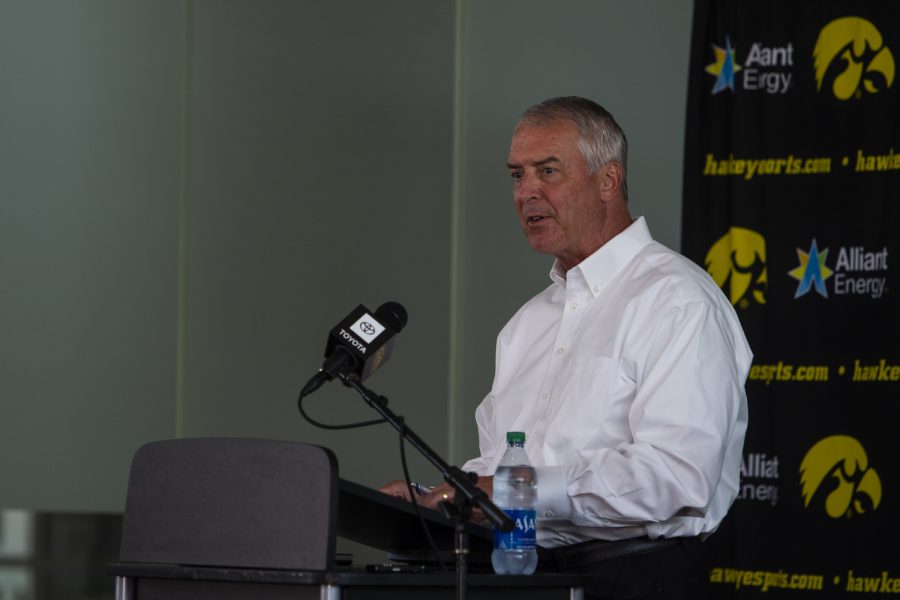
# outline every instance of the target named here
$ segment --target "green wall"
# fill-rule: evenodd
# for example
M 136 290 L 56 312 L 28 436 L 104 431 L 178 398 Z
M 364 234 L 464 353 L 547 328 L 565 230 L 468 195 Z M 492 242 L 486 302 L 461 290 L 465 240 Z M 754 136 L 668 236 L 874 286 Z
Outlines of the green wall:
M 184 436 L 250 436 L 308 441 L 334 448 L 344 477 L 372 485 L 400 476 L 397 436 L 388 426 L 345 432 L 321 432 L 302 421 L 296 409 L 296 393 L 321 364 L 327 331 L 360 302 L 374 309 L 389 299 L 404 303 L 411 315 L 389 366 L 369 380 L 439 452 L 446 453 L 450 219 L 453 94 L 454 3 L 410 0 L 302 2 L 202 1 L 21 1 L 0 3 L 0 260 L 2 265 L 0 363 L 0 507 L 55 511 L 121 511 L 132 452 L 147 441 Z M 375 415 L 354 393 L 334 383 L 310 398 L 308 411 L 326 422 L 370 419 Z
M 447 382 L 453 57 L 453 3 L 414 0 L 303 2 L 260 2 L 217 1 L 195 2 L 190 27 L 190 182 L 188 186 L 182 432 L 185 436 L 237 435 L 308 441 L 336 449 L 342 476 L 372 486 L 400 476 L 397 437 L 389 425 L 340 432 L 317 430 L 300 419 L 296 406 L 297 392 L 321 365 L 328 331 L 360 302 L 373 310 L 390 299 L 407 306 L 410 322 L 396 342 L 392 361 L 366 383 L 392 400 L 392 407 L 439 450 L 446 452 L 447 430 L 445 420 Z M 329 423 L 367 420 L 377 416 L 354 392 L 334 382 L 308 399 L 307 411 Z
M 129 456 L 140 441 L 170 437 L 174 433 L 179 191 L 182 174 L 180 69 L 184 59 L 181 5 L 173 2 L 81 2 L 17 1 L 0 3 L 0 507 L 69 510 L 120 510 Z
M 147 0 L 124 3 L 113 0 L 15 0 L 0 4 L 0 462 L 0 507 L 61 511 L 120 511 L 131 454 L 146 441 L 183 436 L 249 436 L 306 441 L 334 448 L 344 477 L 372 486 L 400 475 L 396 434 L 388 426 L 339 432 L 317 430 L 299 419 L 296 392 L 320 365 L 327 330 L 360 302 L 373 309 L 389 299 L 404 303 L 411 315 L 390 363 L 369 381 L 434 449 L 459 463 L 477 451 L 472 411 L 490 386 L 495 335 L 514 309 L 545 285 L 551 259 L 531 253 L 515 221 L 505 164 L 510 133 L 521 110 L 545 97 L 575 93 L 595 98 L 616 114 L 630 139 L 630 188 L 633 213 L 646 215 L 658 240 L 678 247 L 682 151 L 691 4 L 688 0 L 513 2 L 497 0 Z M 355 394 L 333 383 L 309 399 L 309 411 L 326 422 L 367 419 L 374 415 Z M 432 481 L 435 472 L 410 450 L 414 477 Z

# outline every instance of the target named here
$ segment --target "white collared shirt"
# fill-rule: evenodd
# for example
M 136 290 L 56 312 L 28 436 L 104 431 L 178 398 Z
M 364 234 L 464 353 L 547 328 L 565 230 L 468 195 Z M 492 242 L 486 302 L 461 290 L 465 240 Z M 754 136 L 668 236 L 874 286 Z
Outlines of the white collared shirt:
M 549 548 L 591 539 L 615 540 L 647 535 L 652 538 L 703 535 L 715 530 L 737 494 L 743 442 L 747 424 L 747 403 L 743 386 L 753 357 L 732 306 L 708 275 L 688 259 L 652 240 L 643 217 L 565 274 L 554 264 L 551 285 L 524 305 L 498 334 L 495 376 L 491 391 L 476 411 L 481 456 L 462 466 L 481 475 L 493 475 L 502 456 L 507 431 L 525 431 L 526 450 L 538 473 L 538 544 Z

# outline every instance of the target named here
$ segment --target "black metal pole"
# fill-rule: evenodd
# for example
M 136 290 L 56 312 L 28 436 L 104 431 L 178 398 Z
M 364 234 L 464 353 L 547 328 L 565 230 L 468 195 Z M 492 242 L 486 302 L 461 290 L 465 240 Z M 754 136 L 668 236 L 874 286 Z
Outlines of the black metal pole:
M 366 402 L 394 427 L 427 459 L 440 471 L 446 482 L 453 486 L 458 494 L 462 494 L 469 506 L 479 508 L 494 525 L 503 531 L 511 531 L 515 524 L 510 517 L 493 503 L 484 491 L 475 484 L 469 476 L 458 467 L 449 465 L 394 413 L 387 406 L 387 399 L 373 392 L 362 385 L 354 374 L 347 375 L 342 372 L 339 376 L 344 384 L 356 390 Z
M 465 525 L 468 520 L 471 513 L 471 506 L 464 500 L 458 500 L 454 498 L 456 514 L 456 520 L 454 550 L 456 555 L 456 577 L 457 600 L 465 600 L 466 594 L 467 562 L 469 551 L 469 547 L 468 532 Z
M 470 476 L 459 468 L 448 464 L 436 453 L 394 413 L 387 406 L 387 399 L 375 393 L 363 386 L 356 375 L 340 373 L 339 376 L 344 384 L 356 390 L 366 402 L 394 427 L 441 472 L 445 480 L 456 489 L 453 504 L 444 501 L 444 510 L 456 518 L 454 548 L 456 558 L 456 596 L 458 600 L 465 600 L 466 594 L 467 562 L 469 551 L 467 524 L 473 507 L 479 507 L 492 523 L 503 531 L 509 531 L 515 526 L 510 517 L 493 503 L 484 491 L 479 488 Z

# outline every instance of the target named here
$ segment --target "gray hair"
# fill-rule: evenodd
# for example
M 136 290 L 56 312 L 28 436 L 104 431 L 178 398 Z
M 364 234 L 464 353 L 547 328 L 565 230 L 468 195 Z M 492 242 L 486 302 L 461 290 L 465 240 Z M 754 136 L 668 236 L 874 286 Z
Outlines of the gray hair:
M 624 175 L 627 169 L 627 140 L 624 133 L 611 114 L 600 105 L 588 99 L 574 96 L 548 99 L 527 109 L 520 120 L 518 125 L 527 124 L 544 127 L 557 120 L 568 120 L 576 125 L 578 132 L 577 146 L 590 173 L 596 173 L 599 168 L 613 161 L 620 162 L 623 170 L 623 193 L 627 199 L 627 186 Z

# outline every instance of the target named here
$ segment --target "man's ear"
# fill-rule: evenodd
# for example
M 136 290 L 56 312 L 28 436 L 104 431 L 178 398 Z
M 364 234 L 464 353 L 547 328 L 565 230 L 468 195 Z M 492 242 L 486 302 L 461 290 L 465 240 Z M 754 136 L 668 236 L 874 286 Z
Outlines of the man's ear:
M 613 161 L 603 166 L 597 171 L 598 183 L 601 194 L 601 200 L 605 202 L 615 198 L 622 194 L 622 190 L 624 181 L 624 171 L 621 164 L 617 161 Z

